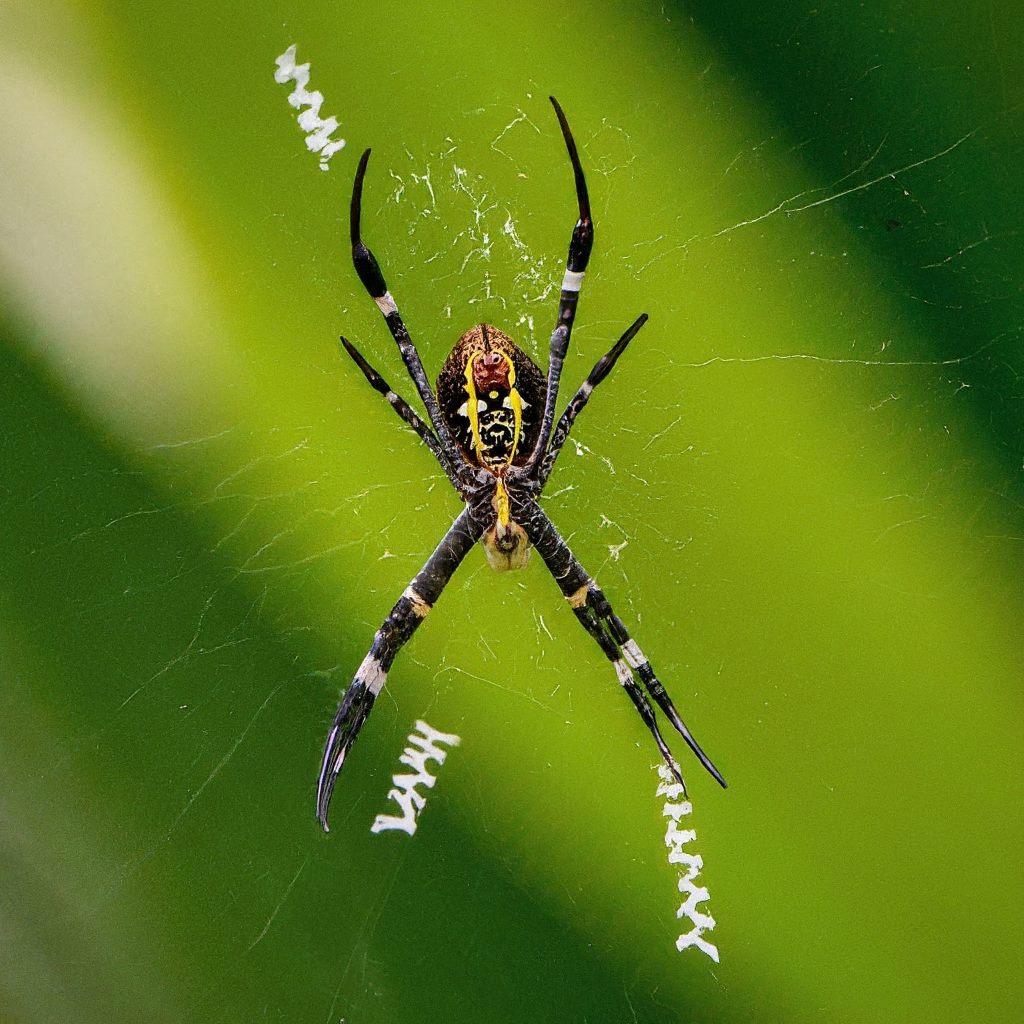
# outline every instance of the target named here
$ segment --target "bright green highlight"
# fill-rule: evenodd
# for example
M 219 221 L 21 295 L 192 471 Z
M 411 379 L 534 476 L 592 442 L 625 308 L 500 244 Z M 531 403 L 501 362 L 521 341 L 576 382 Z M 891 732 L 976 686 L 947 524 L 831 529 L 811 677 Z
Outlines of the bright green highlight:
M 740 3 L 485 7 L 475 4 L 242 8 L 210 5 L 9 4 L 0 15 L 0 269 L 4 459 L 0 637 L 4 977 L 0 1017 L 20 1022 L 201 1021 L 1016 1021 L 1020 998 L 1021 507 L 1021 90 L 1017 15 L 971 4 L 878 4 L 871 11 Z M 548 488 L 547 510 L 629 625 L 731 788 L 723 793 L 675 743 L 689 782 L 721 964 L 673 948 L 681 930 L 649 735 L 540 565 L 496 575 L 475 551 L 396 666 L 334 794 L 331 836 L 321 836 L 312 812 L 316 770 L 332 710 L 379 623 L 459 509 L 432 458 L 337 351 L 342 330 L 408 399 L 414 391 L 345 254 L 348 194 L 358 152 L 373 146 L 363 225 L 431 374 L 469 325 L 493 322 L 543 365 L 575 209 L 571 175 L 547 94 L 566 107 L 589 178 L 597 237 L 564 376 L 566 395 L 641 311 L 651 319 L 587 408 Z M 416 719 L 463 738 L 441 769 L 415 836 L 369 833 Z M 347 143 L 321 171 L 274 76 L 274 59 L 293 43 Z

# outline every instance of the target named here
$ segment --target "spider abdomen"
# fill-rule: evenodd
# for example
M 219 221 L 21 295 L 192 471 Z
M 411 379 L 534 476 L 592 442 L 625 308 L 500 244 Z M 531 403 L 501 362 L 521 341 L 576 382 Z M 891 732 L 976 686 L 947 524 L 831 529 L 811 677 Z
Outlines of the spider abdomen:
M 482 446 L 484 461 L 490 466 L 507 464 L 512 461 L 512 448 L 515 441 L 515 417 L 510 397 L 495 391 L 491 400 L 495 407 L 490 407 L 485 400 L 478 400 L 478 428 Z
M 468 462 L 488 468 L 523 464 L 531 453 L 539 432 L 546 394 L 546 379 L 537 366 L 508 336 L 493 326 L 480 324 L 467 331 L 458 341 L 445 361 L 437 380 L 437 396 L 441 415 Z

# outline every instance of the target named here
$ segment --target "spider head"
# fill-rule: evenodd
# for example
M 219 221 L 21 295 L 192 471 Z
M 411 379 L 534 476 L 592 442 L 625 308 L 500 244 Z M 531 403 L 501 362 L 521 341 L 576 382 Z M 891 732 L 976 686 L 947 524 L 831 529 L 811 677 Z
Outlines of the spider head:
M 486 350 L 473 353 L 469 357 L 474 387 L 477 392 L 484 392 L 497 388 L 507 393 L 511 388 L 514 375 L 514 367 L 510 357 L 496 350 Z

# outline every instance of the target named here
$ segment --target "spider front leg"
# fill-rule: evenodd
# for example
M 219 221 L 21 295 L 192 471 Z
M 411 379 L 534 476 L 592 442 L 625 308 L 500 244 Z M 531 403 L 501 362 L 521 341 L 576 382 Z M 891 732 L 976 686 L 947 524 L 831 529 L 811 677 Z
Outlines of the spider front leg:
M 594 389 L 604 380 L 614 367 L 618 359 L 633 338 L 648 320 L 648 315 L 644 312 L 620 338 L 608 353 L 601 357 L 569 403 L 560 418 L 551 438 L 550 446 L 542 461 L 540 476 L 541 488 L 546 482 L 561 450 L 570 433 L 573 423 L 578 415 L 586 405 Z
M 371 150 L 367 149 L 363 153 L 357 168 L 350 208 L 350 233 L 353 263 L 360 280 L 379 309 L 399 349 L 404 362 L 428 413 L 429 418 L 443 447 L 449 451 L 455 450 L 449 430 L 442 416 L 419 355 L 398 310 L 396 302 L 388 289 L 380 267 L 374 255 L 361 239 L 361 202 L 363 183 Z
M 578 619 L 613 664 L 619 681 L 633 701 L 653 736 L 666 762 L 679 782 L 685 786 L 680 770 L 659 731 L 652 707 L 637 684 L 634 674 L 638 675 L 650 695 L 669 719 L 701 763 L 724 789 L 727 785 L 721 774 L 702 749 L 679 715 L 665 688 L 656 676 L 648 660 L 613 610 L 605 595 L 575 557 L 550 520 L 535 502 L 530 502 L 521 515 L 520 522 Z
M 579 212 L 579 218 L 572 233 L 560 295 L 558 319 L 550 341 L 546 400 L 540 431 L 526 467 L 529 471 L 536 467 L 547 448 L 553 424 L 561 371 L 569 343 L 579 298 L 594 239 L 594 226 L 592 221 L 587 187 L 576 145 L 564 113 L 553 95 L 550 99 L 558 119 L 573 169 Z
M 431 451 L 457 491 L 465 497 L 468 482 L 465 478 L 465 465 L 462 461 L 456 465 L 431 429 L 400 395 L 395 392 L 381 375 L 344 336 L 339 339 L 348 354 L 360 369 L 371 386 L 379 393 L 384 396 L 400 418 L 415 432 Z
M 482 530 L 466 508 L 457 518 L 428 560 L 392 609 L 386 620 L 376 632 L 372 645 L 342 699 L 326 741 L 317 788 L 317 816 L 325 832 L 329 831 L 328 810 L 334 787 L 347 755 L 386 681 L 388 672 L 399 651 L 409 640 L 438 599 L 457 568 L 479 538 Z

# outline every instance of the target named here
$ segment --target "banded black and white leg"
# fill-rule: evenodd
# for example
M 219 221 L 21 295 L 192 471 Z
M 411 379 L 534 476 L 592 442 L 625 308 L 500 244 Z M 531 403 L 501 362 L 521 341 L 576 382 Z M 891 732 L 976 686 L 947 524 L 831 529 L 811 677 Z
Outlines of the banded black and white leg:
M 636 680 L 637 675 L 649 694 L 668 718 L 701 763 L 722 787 L 727 787 L 724 778 L 690 732 L 644 654 L 613 610 L 605 595 L 575 557 L 550 520 L 534 501 L 522 514 L 520 522 L 578 619 L 612 663 L 620 683 L 627 692 L 654 738 L 666 762 L 679 782 L 685 786 L 681 773 L 658 728 L 653 709 Z
M 326 741 L 317 787 L 317 815 L 324 831 L 328 831 L 328 810 L 335 783 L 347 755 L 386 681 L 391 665 L 401 649 L 410 639 L 438 599 L 454 573 L 483 532 L 466 508 L 456 519 L 423 567 L 396 603 L 375 635 L 371 647 L 342 698 Z
M 442 445 L 449 450 L 455 449 L 447 426 L 441 414 L 421 360 L 400 314 L 394 298 L 388 289 L 382 272 L 374 255 L 361 239 L 361 203 L 364 178 L 371 150 L 367 149 L 363 153 L 357 168 L 350 208 L 350 233 L 353 263 L 360 280 L 379 309 L 399 349 L 403 360 L 427 411 L 429 419 Z
M 594 230 L 587 187 L 575 142 L 564 113 L 553 95 L 550 100 L 557 115 L 573 170 L 578 203 L 579 217 L 571 235 L 565 272 L 560 293 L 558 319 L 550 340 L 546 400 L 540 431 L 526 466 L 528 471 L 534 469 L 540 462 L 547 449 L 553 425 L 561 372 L 570 339 L 579 298 L 594 241 Z
M 420 438 L 433 454 L 449 479 L 459 492 L 463 494 L 466 481 L 461 478 L 465 473 L 465 463 L 460 459 L 457 463 L 444 448 L 432 430 L 399 394 L 395 392 L 379 372 L 369 363 L 349 340 L 342 336 L 340 340 L 343 347 L 362 372 L 372 387 L 386 399 L 397 414 Z
M 563 412 L 552 434 L 549 448 L 541 463 L 540 482 L 542 488 L 548 479 L 560 452 L 569 435 L 576 418 L 588 402 L 593 391 L 609 374 L 627 346 L 648 320 L 648 315 L 645 313 L 640 315 L 615 344 L 610 351 L 600 358 Z

